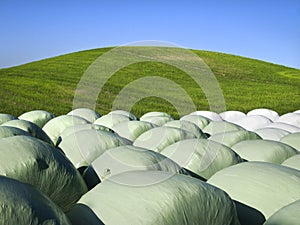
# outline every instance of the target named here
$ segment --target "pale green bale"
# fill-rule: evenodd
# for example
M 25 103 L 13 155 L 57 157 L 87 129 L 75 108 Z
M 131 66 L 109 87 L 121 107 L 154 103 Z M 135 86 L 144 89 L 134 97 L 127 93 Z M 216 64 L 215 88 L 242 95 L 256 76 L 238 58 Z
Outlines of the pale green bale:
M 154 124 L 158 126 L 161 126 L 169 122 L 170 121 L 171 121 L 175 120 L 171 117 L 167 116 L 149 116 L 145 117 L 141 117 L 140 120 L 141 121 L 142 121 Z
M 291 133 L 287 131 L 282 129 L 278 128 L 265 127 L 265 128 L 258 129 L 253 132 L 257 133 L 262 139 L 267 140 L 280 141 L 281 138 Z
M 86 184 L 79 173 L 70 161 L 65 156 L 61 151 L 48 144 L 47 143 L 35 138 L 27 136 L 14 136 L 16 137 L 11 137 L 0 139 L 0 175 L 4 175 L 32 185 L 47 195 L 53 201 L 65 211 L 69 210 L 87 190 Z
M 56 145 L 58 144 L 60 134 L 67 128 L 75 125 L 82 124 L 89 124 L 89 122 L 81 117 L 68 115 L 63 115 L 54 118 L 48 122 L 44 125 L 43 129 L 48 136 L 49 136 L 55 146 Z
M 188 139 L 196 138 L 195 135 L 190 132 L 181 129 L 170 127 L 157 127 L 147 131 L 142 134 L 134 141 L 133 145 L 139 147 L 144 148 L 158 152 L 160 152 L 166 147 L 181 140 Z
M 0 125 L 8 121 L 18 119 L 18 118 L 12 115 L 8 114 L 0 113 Z
M 202 110 L 200 111 L 196 111 L 189 114 L 192 115 L 199 115 L 207 118 L 211 120 L 212 121 L 223 121 L 223 120 L 220 116 L 220 115 L 215 112 L 210 111 L 206 111 Z
M 203 132 L 207 133 L 211 135 L 215 135 L 215 134 L 228 132 L 233 131 L 235 131 L 246 130 L 238 125 L 225 121 L 211 121 L 203 130 Z
M 234 123 L 240 126 L 249 131 L 253 131 L 258 129 L 263 128 L 272 123 L 272 121 L 266 117 L 265 116 L 257 115 L 253 115 L 251 116 L 247 116 L 240 119 L 240 120 Z
M 276 164 L 280 164 L 287 159 L 299 153 L 297 150 L 286 144 L 280 142 L 268 140 L 245 140 L 247 141 L 242 141 L 232 146 L 232 149 L 244 159 L 248 160 L 249 161 L 257 161 L 274 163 Z
M 300 128 L 296 126 L 289 124 L 281 122 L 276 122 L 272 123 L 265 127 L 270 128 L 277 128 L 287 131 L 291 133 L 295 133 L 300 132 Z
M 41 128 L 49 121 L 55 117 L 55 115 L 49 112 L 42 110 L 35 110 L 27 112 L 26 112 L 19 116 L 18 118 L 21 120 L 25 120 L 31 122 L 35 124 Z
M 296 132 L 298 133 L 292 133 L 285 136 L 280 139 L 280 143 L 281 142 L 285 143 L 293 147 L 299 151 L 300 151 L 300 132 Z
M 180 120 L 187 121 L 191 122 L 195 124 L 202 130 L 211 122 L 211 120 L 205 117 L 198 115 L 186 115 L 182 117 L 181 116 Z
M 32 136 L 27 132 L 25 132 L 25 131 L 18 128 L 12 127 L 10 127 L 0 126 L 0 139 L 3 138 L 15 136 L 19 135 Z
M 255 133 L 250 131 L 242 130 L 238 131 L 232 131 L 223 133 L 219 133 L 211 136 L 212 137 L 209 137 L 210 140 L 218 142 L 225 145 L 229 147 L 231 147 L 237 143 L 238 143 L 245 140 L 254 140 L 261 139 L 261 137 Z
M 171 159 L 177 163 L 182 167 L 186 168 L 200 176 L 206 179 L 210 178 L 214 174 L 220 170 L 230 166 L 234 165 L 243 161 L 237 154 L 228 147 L 217 142 L 212 141 L 204 139 L 190 139 L 177 142 L 165 148 L 161 153 Z
M 113 130 L 122 137 L 123 137 L 133 142 L 134 141 L 143 133 L 155 127 L 156 127 L 156 125 L 148 122 L 140 121 L 123 121 L 125 122 L 121 122 L 113 126 Z
M 67 115 L 76 116 L 80 117 L 90 122 L 91 123 L 92 123 L 96 120 L 102 116 L 94 110 L 86 108 L 77 108 L 75 109 L 74 109 L 67 114 Z
M 299 225 L 299 220 L 300 204 L 300 200 L 298 200 L 280 209 L 271 216 L 264 224 L 265 225 Z
M 108 113 L 109 114 L 118 114 L 123 115 L 128 117 L 132 120 L 139 120 L 139 118 L 135 115 L 130 112 L 123 110 L 114 110 Z
M 168 173 L 160 171 L 132 171 L 117 175 L 101 183 L 82 197 L 73 209 L 68 214 L 72 223 L 78 225 L 84 225 L 88 220 L 90 225 L 103 224 L 109 225 L 124 224 L 131 224 L 148 225 L 153 224 L 176 225 L 180 225 L 184 224 L 195 225 L 203 224 L 208 225 L 214 225 L 218 224 L 227 225 L 239 225 L 235 205 L 225 192 L 200 180 L 183 175 Z
M 118 114 L 107 114 L 97 119 L 94 123 L 95 124 L 101 125 L 107 127 L 111 129 L 117 124 L 126 121 L 131 121 L 130 117 L 124 115 Z
M 208 181 L 208 183 L 220 188 L 228 193 L 231 197 L 233 199 L 260 211 L 265 217 L 267 219 L 279 209 L 295 201 L 300 199 L 300 171 L 276 164 L 263 162 L 245 162 L 224 169 L 213 175 Z
M 282 164 L 284 166 L 290 167 L 291 168 L 296 169 L 300 171 L 300 154 L 296 155 L 295 155 L 285 160 Z
M 146 113 L 139 118 L 142 119 L 148 117 L 168 117 L 172 118 L 172 116 L 164 112 L 148 112 Z
M 49 137 L 43 130 L 42 128 L 41 128 L 37 125 L 35 123 L 24 120 L 20 120 L 20 119 L 18 120 L 11 120 L 7 122 L 2 124 L 1 126 L 12 127 L 18 128 L 24 130 L 24 131 L 29 133 L 30 135 L 46 142 L 52 145 L 53 145 L 52 141 Z
M 207 137 L 197 125 L 191 122 L 183 120 L 175 120 L 168 122 L 162 126 L 171 127 L 173 127 L 181 129 L 188 131 L 192 133 L 198 138 L 207 138 Z
M 118 146 L 130 144 L 127 140 L 120 137 L 114 133 L 101 130 L 89 129 L 91 130 L 80 130 L 71 134 L 63 138 L 59 145 L 59 146 L 76 168 L 85 167 L 90 165 L 93 161 L 107 150 Z
M 71 225 L 68 219 L 60 208 L 54 203 L 45 195 L 30 185 L 2 176 L 0 176 L 0 216 L 0 225 L 44 225 Z

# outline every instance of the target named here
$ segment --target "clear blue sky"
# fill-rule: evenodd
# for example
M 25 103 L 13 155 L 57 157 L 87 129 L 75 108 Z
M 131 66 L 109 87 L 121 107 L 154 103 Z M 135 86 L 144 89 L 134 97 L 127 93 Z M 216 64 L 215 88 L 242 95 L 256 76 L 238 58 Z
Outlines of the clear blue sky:
M 71 1 L 57 0 L 48 1 L 38 0 L 0 0 L 0 68 L 7 67 L 66 53 L 92 48 L 121 45 L 131 42 L 146 40 L 158 40 L 171 42 L 184 47 L 229 53 L 263 60 L 293 67 L 300 68 L 300 0 L 244 0 L 180 1 L 162 1 L 157 0 L 147 1 L 127 1 L 75 0 Z

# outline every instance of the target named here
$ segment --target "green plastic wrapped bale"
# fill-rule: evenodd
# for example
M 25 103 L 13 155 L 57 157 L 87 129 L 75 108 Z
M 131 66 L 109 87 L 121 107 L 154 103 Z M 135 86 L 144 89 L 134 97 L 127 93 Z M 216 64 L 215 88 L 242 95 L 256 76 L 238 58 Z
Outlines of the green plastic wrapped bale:
M 209 135 L 214 135 L 219 133 L 223 133 L 232 131 L 236 131 L 245 130 L 245 129 L 235 124 L 229 122 L 223 121 L 212 121 L 202 130 L 206 133 L 211 134 Z
M 57 149 L 47 143 L 33 137 L 25 136 L 14 136 L 16 137 L 11 137 L 0 139 L 0 175 L 4 175 L 32 185 L 50 197 L 50 199 L 63 209 L 63 211 L 68 211 L 87 190 L 86 184 L 80 174 L 68 159 Z
M 157 126 L 153 124 L 148 122 L 140 121 L 124 121 L 114 125 L 112 129 L 122 137 L 123 137 L 133 142 L 138 137 L 143 133 Z
M 1 126 L 12 127 L 18 128 L 24 130 L 24 131 L 29 133 L 30 135 L 46 142 L 52 145 L 53 145 L 52 141 L 51 140 L 47 134 L 37 125 L 31 122 L 24 120 L 12 120 L 2 124 Z
M 160 152 L 166 147 L 181 140 L 188 139 L 196 138 L 195 135 L 190 132 L 181 129 L 170 127 L 156 127 L 145 132 L 136 139 L 133 144 L 135 146 L 144 148 L 158 152 Z
M 300 221 L 299 217 L 300 207 L 300 200 L 298 200 L 280 209 L 271 216 L 264 224 L 265 225 L 299 225 Z
M 191 122 L 183 120 L 175 120 L 168 122 L 162 126 L 171 127 L 173 127 L 181 129 L 188 131 L 192 133 L 198 138 L 207 138 L 207 137 L 197 125 Z
M 275 128 L 268 127 L 264 128 L 263 128 L 253 131 L 257 134 L 263 139 L 265 140 L 269 140 L 280 141 L 281 138 L 289 134 L 290 132 L 287 131 L 279 128 Z
M 288 131 L 288 132 L 293 133 L 300 132 L 300 128 L 296 126 L 289 124 L 288 124 L 281 122 L 276 122 L 272 123 L 265 127 L 272 128 L 277 128 Z
M 97 225 L 101 224 L 110 225 L 130 224 L 147 225 L 153 224 L 174 225 L 197 225 L 201 224 L 210 225 L 239 225 L 235 206 L 233 202 L 226 193 L 219 189 L 197 179 L 187 176 L 159 171 L 132 171 L 117 175 L 99 184 L 81 198 L 78 204 L 67 214 L 73 225 L 84 225 L 88 223 L 90 225 Z
M 0 139 L 3 138 L 15 136 L 19 135 L 30 136 L 32 136 L 27 132 L 25 132 L 25 131 L 18 128 L 12 127 L 10 127 L 0 126 Z
M 289 134 L 281 138 L 280 142 L 282 142 L 287 144 L 293 147 L 299 151 L 300 153 L 300 132 L 295 133 Z
M 160 153 L 171 159 L 177 163 L 182 167 L 186 168 L 204 178 L 207 179 L 209 178 L 218 171 L 235 164 L 242 162 L 242 159 L 233 151 L 228 147 L 216 142 L 204 139 L 189 139 L 187 140 L 183 140 L 168 146 Z
M 180 120 L 188 121 L 193 123 L 196 124 L 202 131 L 211 121 L 211 120 L 205 117 L 198 115 L 186 115 L 182 117 L 181 116 Z
M 77 108 L 71 111 L 66 115 L 77 116 L 78 116 L 90 122 L 91 123 L 92 123 L 96 120 L 102 116 L 94 110 L 86 108 Z
M 263 162 L 245 162 L 224 169 L 213 175 L 207 182 L 226 191 L 231 197 L 233 199 L 260 211 L 265 217 L 267 219 L 279 209 L 295 201 L 300 199 L 300 171 L 276 164 Z
M 242 141 L 232 146 L 232 149 L 244 159 L 248 160 L 249 161 L 257 161 L 268 162 L 278 164 L 280 164 L 287 159 L 299 153 L 298 152 L 298 151 L 290 146 L 286 144 L 280 142 L 268 140 L 245 140 L 247 141 Z
M 133 120 L 129 117 L 124 115 L 118 114 L 108 114 L 106 115 L 105 115 L 96 120 L 94 123 L 95 124 L 101 125 L 107 127 L 111 129 L 117 124 L 125 121 L 129 121 Z
M 55 115 L 49 112 L 42 110 L 35 110 L 27 112 L 26 112 L 19 116 L 18 118 L 21 120 L 25 120 L 31 122 L 35 124 L 41 128 L 49 121 L 55 117 Z
M 13 115 L 0 113 L 0 125 L 8 121 L 17 119 L 19 119 L 14 116 Z
M 157 126 L 161 126 L 168 122 L 175 120 L 171 117 L 167 116 L 148 116 L 146 117 L 142 117 L 141 116 L 140 121 L 142 121 L 154 124 Z
M 120 173 L 129 171 L 138 170 L 151 170 L 164 171 L 174 173 L 180 173 L 181 168 L 178 164 L 164 156 L 156 152 L 149 150 L 129 145 L 113 148 L 108 150 L 92 162 L 92 166 L 96 173 L 102 181 L 110 177 Z
M 231 147 L 236 144 L 242 141 L 247 140 L 254 140 L 261 139 L 261 137 L 255 133 L 250 131 L 246 131 L 240 130 L 242 131 L 233 131 L 222 133 L 220 133 L 210 136 L 209 139 L 220 143 L 225 145 L 229 147 Z
M 109 114 L 117 114 L 126 116 L 130 118 L 130 120 L 139 120 L 139 118 L 135 115 L 130 112 L 123 110 L 114 110 L 108 113 Z
M 285 160 L 282 164 L 284 166 L 290 167 L 291 168 L 296 169 L 300 171 L 300 154 L 296 155 L 295 155 Z
M 20 182 L 14 179 L 8 178 L 0 175 L 0 225 L 66 225 L 71 225 L 68 219 L 61 209 L 54 203 L 45 195 L 30 185 Z
M 148 112 L 141 116 L 140 119 L 146 118 L 149 117 L 168 117 L 172 118 L 172 116 L 167 113 L 163 112 L 158 112 L 154 111 L 152 112 Z
M 58 142 L 60 141 L 59 138 L 60 134 L 67 128 L 75 125 L 82 124 L 89 124 L 89 122 L 81 117 L 68 115 L 63 115 L 54 118 L 48 122 L 44 125 L 43 129 L 45 132 L 50 138 L 55 146 L 57 146 Z
M 81 130 L 70 135 L 64 138 L 59 145 L 59 148 L 63 150 L 63 151 L 76 168 L 84 167 L 85 166 L 89 166 L 93 161 L 107 150 L 118 146 L 130 144 L 132 143 L 120 137 L 114 133 L 100 130 L 90 129 L 92 130 Z

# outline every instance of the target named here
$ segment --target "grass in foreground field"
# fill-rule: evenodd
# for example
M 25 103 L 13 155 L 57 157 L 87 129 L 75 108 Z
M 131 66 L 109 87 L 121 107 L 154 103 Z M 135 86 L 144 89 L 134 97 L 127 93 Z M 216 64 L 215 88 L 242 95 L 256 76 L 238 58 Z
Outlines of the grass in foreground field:
M 73 53 L 39 61 L 15 67 L 0 70 L 1 98 L 0 105 L 2 113 L 9 113 L 17 116 L 27 111 L 38 109 L 44 109 L 57 115 L 64 114 L 71 110 L 75 91 L 80 78 L 91 63 L 111 48 L 103 48 Z M 227 54 L 205 51 L 193 50 L 193 52 L 200 56 L 211 69 L 215 75 L 223 92 L 226 104 L 226 110 L 238 110 L 246 112 L 252 109 L 261 107 L 273 109 L 281 114 L 300 109 L 300 70 L 294 69 L 261 61 Z M 120 70 L 111 77 L 102 89 L 97 100 L 96 110 L 102 114 L 107 113 L 112 110 L 112 104 L 124 86 L 139 78 L 150 76 L 156 76 L 166 78 L 175 82 L 187 92 L 195 104 L 198 110 L 210 110 L 209 105 L 204 94 L 192 79 L 182 71 L 169 65 L 155 62 L 146 62 L 133 64 Z M 136 103 L 131 111 L 139 116 L 148 111 L 165 111 L 178 119 L 178 114 L 173 106 L 164 100 L 153 97 L 148 97 Z M 177 95 L 176 99 L 181 102 L 181 96 Z

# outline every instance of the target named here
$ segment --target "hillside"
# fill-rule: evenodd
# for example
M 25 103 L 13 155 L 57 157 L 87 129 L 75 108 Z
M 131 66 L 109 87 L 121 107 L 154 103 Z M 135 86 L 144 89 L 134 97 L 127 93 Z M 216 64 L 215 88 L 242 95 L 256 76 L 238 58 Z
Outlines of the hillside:
M 38 109 L 43 109 L 58 115 L 68 113 L 72 108 L 73 98 L 77 85 L 88 66 L 110 48 L 104 48 L 78 52 L 38 61 L 15 67 L 0 70 L 0 91 L 1 99 L 0 103 L 1 113 L 9 113 L 17 116 L 27 111 Z M 246 112 L 255 108 L 270 108 L 281 114 L 300 109 L 300 70 L 294 69 L 257 60 L 221 53 L 196 50 L 192 51 L 200 56 L 211 69 L 215 75 L 222 89 L 226 104 L 226 110 L 238 110 Z M 134 64 L 120 70 L 111 77 L 105 85 L 98 97 L 96 110 L 102 114 L 111 111 L 113 101 L 125 85 L 139 78 L 147 76 L 160 76 L 172 80 L 181 86 L 189 95 L 199 110 L 210 110 L 204 94 L 199 91 L 197 85 L 182 71 L 169 65 L 153 62 L 146 62 Z M 148 111 L 164 111 L 176 117 L 178 116 L 174 107 L 164 100 L 153 97 L 148 97 L 136 103 L 132 109 L 133 113 L 139 116 Z

